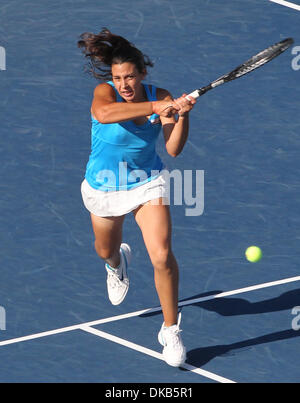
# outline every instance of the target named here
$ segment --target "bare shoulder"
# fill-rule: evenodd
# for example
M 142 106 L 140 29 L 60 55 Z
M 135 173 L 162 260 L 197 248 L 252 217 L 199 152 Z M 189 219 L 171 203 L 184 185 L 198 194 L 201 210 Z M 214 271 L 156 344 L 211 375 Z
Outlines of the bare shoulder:
M 97 85 L 94 90 L 94 97 L 109 98 L 115 99 L 115 92 L 112 86 L 107 83 L 102 83 L 98 85 Z
M 97 119 L 97 111 L 98 111 L 104 106 L 108 104 L 116 102 L 116 95 L 114 90 L 112 86 L 106 83 L 102 83 L 98 85 L 97 85 L 95 89 L 94 90 L 94 94 L 91 107 L 91 112 L 93 116 Z
M 157 96 L 157 100 L 173 100 L 173 98 L 169 91 L 165 89 L 161 88 L 157 88 L 156 92 Z

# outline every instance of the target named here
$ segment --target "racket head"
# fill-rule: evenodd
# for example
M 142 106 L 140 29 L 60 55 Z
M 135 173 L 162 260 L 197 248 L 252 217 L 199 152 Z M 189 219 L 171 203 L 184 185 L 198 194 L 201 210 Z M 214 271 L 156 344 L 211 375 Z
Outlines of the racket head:
M 236 78 L 240 77 L 262 66 L 275 58 L 288 49 L 294 42 L 293 38 L 287 38 L 265 49 L 257 54 L 253 56 L 248 60 L 233 70 L 233 71 L 226 75 L 226 79 L 223 81 L 229 81 Z
M 220 77 L 208 85 L 197 90 L 188 95 L 187 98 L 190 97 L 198 98 L 199 96 L 203 95 L 208 91 L 226 82 L 228 82 L 247 74 L 256 69 L 262 66 L 275 58 L 288 49 L 294 42 L 293 38 L 287 38 L 283 40 L 272 45 L 248 59 L 247 61 L 240 65 L 230 72 Z

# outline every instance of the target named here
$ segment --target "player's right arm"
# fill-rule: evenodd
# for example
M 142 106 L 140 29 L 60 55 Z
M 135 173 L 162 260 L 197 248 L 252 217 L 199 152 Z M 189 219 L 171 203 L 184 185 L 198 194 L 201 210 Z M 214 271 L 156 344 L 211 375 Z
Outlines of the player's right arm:
M 98 120 L 101 123 L 116 123 L 133 119 L 144 116 L 149 116 L 154 113 L 165 117 L 173 115 L 178 107 L 171 101 L 137 102 L 128 103 L 126 102 L 116 102 L 116 93 L 112 86 L 106 83 L 102 83 L 97 86 L 94 91 L 94 95 L 91 108 L 91 112 L 94 118 Z

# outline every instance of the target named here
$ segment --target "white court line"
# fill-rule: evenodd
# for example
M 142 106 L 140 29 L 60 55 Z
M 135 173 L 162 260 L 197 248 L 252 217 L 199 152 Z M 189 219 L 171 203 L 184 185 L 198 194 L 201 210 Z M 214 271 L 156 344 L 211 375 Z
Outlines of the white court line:
M 82 326 L 93 326 L 102 324 L 114 321 L 142 315 L 143 314 L 148 314 L 161 311 L 161 307 L 154 308 L 150 308 L 115 316 L 106 318 L 84 323 L 61 328 L 16 338 L 5 340 L 0 342 L 0 346 L 31 340 L 44 337 L 62 333 L 71 331 L 81 329 Z M 255 285 L 221 293 L 197 298 L 179 302 L 179 307 L 205 301 L 211 300 L 217 298 L 225 297 L 265 288 L 289 283 L 293 282 L 300 281 L 300 276 L 293 277 L 284 279 Z
M 164 361 L 163 355 L 153 350 L 149 349 L 137 344 L 130 342 L 129 341 L 105 332 L 99 330 L 85 325 L 81 326 L 80 325 L 80 329 L 100 337 L 124 346 L 126 347 L 158 359 Z M 185 363 L 181 365 L 181 368 L 184 368 L 192 372 L 196 373 L 205 377 L 221 383 L 236 383 L 231 380 L 210 372 L 193 366 Z
M 300 11 L 300 5 L 297 5 L 291 2 L 283 0 L 269 0 L 271 1 L 278 4 L 294 9 Z

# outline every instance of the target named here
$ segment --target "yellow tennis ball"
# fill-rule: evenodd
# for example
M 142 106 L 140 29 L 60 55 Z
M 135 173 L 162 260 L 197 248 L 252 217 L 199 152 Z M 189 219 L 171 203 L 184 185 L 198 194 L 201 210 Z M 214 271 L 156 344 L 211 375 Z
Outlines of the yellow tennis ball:
M 247 248 L 245 254 L 248 261 L 253 262 L 258 262 L 262 257 L 262 252 L 260 248 L 256 246 L 251 246 Z

